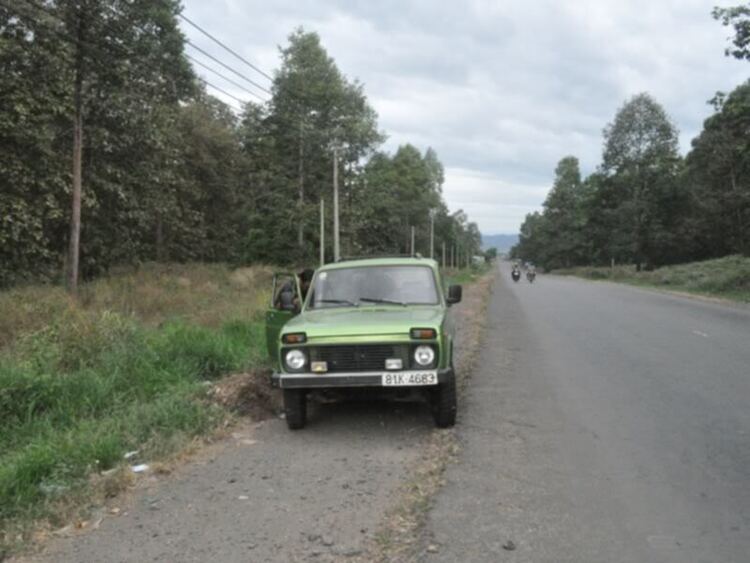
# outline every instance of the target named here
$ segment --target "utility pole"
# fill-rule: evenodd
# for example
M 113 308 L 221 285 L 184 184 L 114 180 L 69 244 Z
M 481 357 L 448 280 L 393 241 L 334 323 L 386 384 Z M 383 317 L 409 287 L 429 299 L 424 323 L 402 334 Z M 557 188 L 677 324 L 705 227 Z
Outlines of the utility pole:
M 320 203 L 320 264 L 322 267 L 325 263 L 325 203 L 323 198 L 321 198 Z
M 413 256 L 415 255 L 415 227 L 411 226 L 410 248 L 411 250 L 410 254 Z
M 297 242 L 300 249 L 304 248 L 304 227 L 302 218 L 304 209 L 304 123 L 300 119 L 299 132 L 298 161 L 298 193 L 299 197 L 298 210 L 298 223 Z
M 84 17 L 81 7 L 77 12 L 77 38 L 74 87 L 73 159 L 72 166 L 72 205 L 70 237 L 69 243 L 68 286 L 69 290 L 73 295 L 77 294 L 78 284 L 80 246 L 82 177 L 83 114 L 83 91 L 84 57 L 82 44 L 85 34 L 85 26 Z
M 334 261 L 338 262 L 340 258 L 339 217 L 339 200 L 338 177 L 338 147 L 336 143 L 333 148 L 333 198 L 334 230 Z
M 442 268 L 445 269 L 446 265 L 446 248 L 444 240 L 442 243 Z
M 454 268 L 455 266 L 455 244 L 452 244 L 451 247 L 451 253 L 450 262 L 451 268 Z
M 435 210 L 431 208 L 430 213 L 430 258 L 434 260 L 434 230 Z

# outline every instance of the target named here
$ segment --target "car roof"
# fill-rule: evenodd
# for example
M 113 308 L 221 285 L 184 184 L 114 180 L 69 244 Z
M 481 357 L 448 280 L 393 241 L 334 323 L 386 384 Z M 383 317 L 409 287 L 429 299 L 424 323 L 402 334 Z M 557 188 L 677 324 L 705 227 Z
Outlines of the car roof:
M 320 267 L 318 271 L 323 271 L 347 268 L 358 267 L 389 266 L 425 266 L 434 269 L 438 269 L 438 264 L 436 260 L 428 258 L 412 257 L 381 257 L 379 258 L 374 258 L 347 260 L 326 264 Z

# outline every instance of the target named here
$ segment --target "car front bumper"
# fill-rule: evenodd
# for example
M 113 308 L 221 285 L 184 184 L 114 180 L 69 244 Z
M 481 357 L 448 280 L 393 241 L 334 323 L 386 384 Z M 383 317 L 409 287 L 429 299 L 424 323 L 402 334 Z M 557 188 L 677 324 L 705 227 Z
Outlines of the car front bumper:
M 383 385 L 383 377 L 387 372 L 382 371 L 376 372 L 356 372 L 323 374 L 311 373 L 273 373 L 271 377 L 273 386 L 285 389 L 298 388 L 342 388 L 365 387 L 394 388 L 430 388 L 452 380 L 455 376 L 452 368 L 433 370 L 412 370 L 400 372 L 390 372 L 407 374 L 431 371 L 437 373 L 437 383 L 430 385 L 401 385 L 392 387 Z

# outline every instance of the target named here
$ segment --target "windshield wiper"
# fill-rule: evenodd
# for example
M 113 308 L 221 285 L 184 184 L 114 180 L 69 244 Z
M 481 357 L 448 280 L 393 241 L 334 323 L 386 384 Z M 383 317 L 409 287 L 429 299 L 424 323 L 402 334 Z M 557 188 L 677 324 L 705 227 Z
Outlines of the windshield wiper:
M 344 299 L 321 299 L 316 301 L 319 303 L 342 304 L 344 304 L 356 307 L 358 306 L 358 304 L 348 300 Z
M 391 304 L 403 306 L 407 306 L 407 303 L 399 301 L 392 300 L 386 299 L 373 298 L 361 297 L 358 301 L 363 302 L 386 304 Z

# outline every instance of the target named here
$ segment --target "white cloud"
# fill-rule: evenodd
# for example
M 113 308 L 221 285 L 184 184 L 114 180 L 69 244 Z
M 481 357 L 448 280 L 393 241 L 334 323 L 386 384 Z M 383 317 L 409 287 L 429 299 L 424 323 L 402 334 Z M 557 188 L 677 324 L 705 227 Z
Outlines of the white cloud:
M 538 0 L 526 3 L 489 0 L 449 3 L 430 0 L 328 0 L 282 0 L 272 3 L 255 0 L 225 0 L 221 3 L 186 0 L 186 14 L 263 68 L 269 70 L 279 67 L 277 45 L 284 44 L 287 36 L 298 24 L 319 33 L 326 48 L 346 75 L 364 81 L 369 98 L 379 114 L 381 127 L 389 135 L 388 150 L 408 141 L 422 148 L 433 146 L 447 167 L 445 197 L 452 209 L 462 207 L 484 232 L 515 232 L 526 213 L 541 206 L 558 160 L 569 153 L 578 156 L 585 174 L 594 170 L 601 157 L 601 131 L 628 97 L 647 90 L 668 110 L 680 129 L 683 152 L 712 109 L 704 103 L 718 90 L 729 90 L 747 78 L 748 64 L 723 57 L 727 31 L 709 17 L 716 0 Z M 186 35 L 224 60 L 232 59 L 186 25 Z M 221 85 L 242 98 L 247 96 L 229 86 Z

